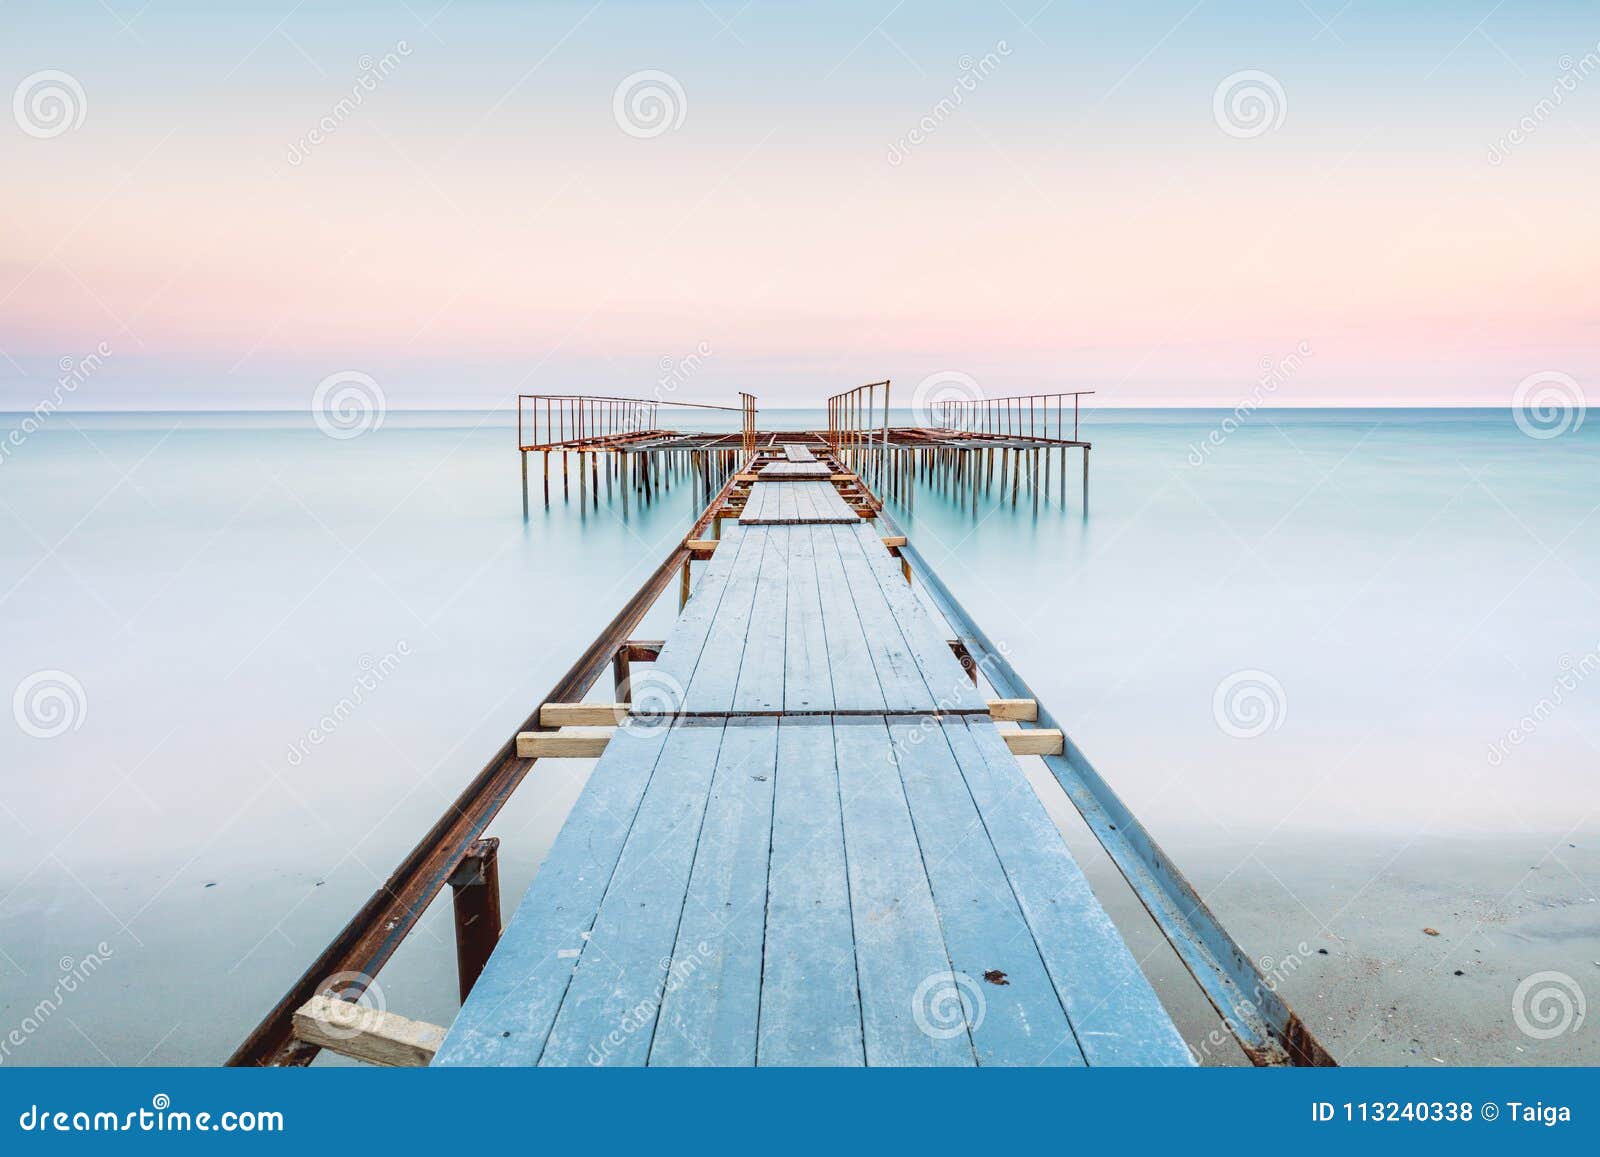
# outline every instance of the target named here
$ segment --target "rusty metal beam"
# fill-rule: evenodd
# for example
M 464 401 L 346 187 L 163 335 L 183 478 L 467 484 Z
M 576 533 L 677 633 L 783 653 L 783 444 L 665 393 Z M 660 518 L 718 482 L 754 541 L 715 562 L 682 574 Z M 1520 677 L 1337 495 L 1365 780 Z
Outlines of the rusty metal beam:
M 318 1046 L 294 1038 L 293 1013 L 325 988 L 330 978 L 341 977 L 343 999 L 355 1000 L 395 952 L 535 762 L 516 755 L 516 733 L 543 729 L 538 716 L 545 702 L 579 702 L 624 646 L 633 647 L 628 636 L 675 577 L 690 552 L 680 544 L 665 558 L 567 672 L 365 904 L 268 1013 L 225 1063 L 230 1066 L 306 1065 L 316 1056 Z M 702 512 L 687 537 L 698 537 L 732 489 L 730 479 Z
M 1067 734 L 1061 752 L 1042 759 L 1250 1059 L 1255 1065 L 1334 1066 L 1337 1062 L 1281 996 L 1253 960 L 1219 922 L 1172 861 Z M 1001 698 L 1039 700 L 1037 696 L 970 616 L 910 541 L 900 550 L 969 655 Z M 1038 701 L 1037 727 L 1065 730 Z M 882 516 L 886 532 L 901 533 L 887 515 Z

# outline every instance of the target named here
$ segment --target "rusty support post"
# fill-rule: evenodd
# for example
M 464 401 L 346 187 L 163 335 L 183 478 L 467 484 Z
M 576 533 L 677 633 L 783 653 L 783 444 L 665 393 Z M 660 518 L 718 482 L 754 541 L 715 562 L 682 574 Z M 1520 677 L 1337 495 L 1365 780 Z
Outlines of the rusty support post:
M 502 929 L 498 867 L 498 837 L 485 837 L 473 841 L 448 881 L 452 890 L 460 999 L 464 1003 L 495 948 Z
M 525 450 L 520 450 L 521 469 L 522 505 L 523 516 L 525 521 L 529 518 L 528 472 L 527 458 L 529 453 Z
M 616 702 L 628 702 L 631 678 L 631 650 L 629 645 L 625 643 L 617 649 L 613 661 L 615 698 Z
M 685 607 L 690 596 L 691 580 L 690 560 L 686 558 L 682 566 L 680 584 L 680 611 Z

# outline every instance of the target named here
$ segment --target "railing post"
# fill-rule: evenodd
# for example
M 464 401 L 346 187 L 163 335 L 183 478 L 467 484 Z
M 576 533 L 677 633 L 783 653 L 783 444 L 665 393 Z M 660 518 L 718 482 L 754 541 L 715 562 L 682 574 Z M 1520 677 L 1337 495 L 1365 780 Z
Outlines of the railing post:
M 498 838 L 488 837 L 475 840 L 448 879 L 452 889 L 460 998 L 464 1003 L 495 948 L 501 933 L 501 913 L 498 874 Z

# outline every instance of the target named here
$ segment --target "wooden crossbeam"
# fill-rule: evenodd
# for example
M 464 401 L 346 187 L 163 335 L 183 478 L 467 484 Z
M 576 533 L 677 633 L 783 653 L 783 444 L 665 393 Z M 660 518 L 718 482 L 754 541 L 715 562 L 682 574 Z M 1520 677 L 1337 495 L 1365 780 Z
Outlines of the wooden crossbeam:
M 558 732 L 522 732 L 517 735 L 517 753 L 520 758 L 597 758 L 603 754 L 611 735 L 611 731 L 562 731 Z
M 1038 715 L 1037 701 L 1033 699 L 992 699 L 987 701 L 991 719 L 999 721 L 1036 722 Z
M 390 1012 L 320 994 L 314 996 L 293 1014 L 293 1032 L 296 1039 L 366 1063 L 391 1067 L 415 1067 L 428 1065 L 443 1042 L 447 1031 L 445 1027 L 411 1019 Z
M 545 727 L 557 728 L 567 726 L 611 726 L 622 722 L 626 717 L 629 708 L 627 703 L 546 703 L 541 707 L 540 722 Z
M 690 551 L 693 559 L 703 561 L 711 558 L 719 544 L 718 540 L 687 539 L 684 546 Z
M 1057 729 L 1026 729 L 1013 731 L 1000 732 L 1013 755 L 1061 755 L 1064 750 L 1064 739 L 1063 732 Z

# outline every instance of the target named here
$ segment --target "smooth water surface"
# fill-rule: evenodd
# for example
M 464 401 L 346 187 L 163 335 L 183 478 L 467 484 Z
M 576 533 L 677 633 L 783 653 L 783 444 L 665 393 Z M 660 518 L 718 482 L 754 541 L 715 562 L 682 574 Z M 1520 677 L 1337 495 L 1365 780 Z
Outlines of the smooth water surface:
M 3 1063 L 216 1063 L 314 957 L 681 536 L 698 504 L 693 484 L 679 479 L 647 502 L 602 478 L 598 501 L 541 497 L 535 455 L 532 518 L 523 522 L 511 414 L 391 414 L 379 430 L 341 441 L 298 414 L 57 414 L 0 463 L 0 685 L 17 699 L 0 739 L 0 1033 L 19 1027 Z M 894 513 L 962 600 L 1253 953 L 1281 958 L 1301 945 L 1334 947 L 1287 989 L 1300 1005 L 1345 986 L 1350 1007 L 1324 1029 L 1360 1060 L 1426 1061 L 1443 1044 L 1371 1043 L 1405 967 L 1450 977 L 1494 929 L 1510 926 L 1503 967 L 1440 1015 L 1507 1026 L 1518 970 L 1581 969 L 1594 955 L 1596 761 L 1600 745 L 1600 424 L 1537 440 L 1500 411 L 1260 411 L 1214 442 L 1224 411 L 1086 412 L 1083 436 L 1094 439 L 1089 513 L 1082 509 L 1077 451 L 1051 467 L 1049 492 L 969 491 L 937 479 Z M 551 760 L 538 766 L 497 823 L 508 912 L 525 887 L 590 765 Z M 437 906 L 381 979 L 388 1008 L 445 1023 L 456 1005 L 448 905 Z M 1460 1045 L 1449 1059 L 1534 1060 L 1516 1035 Z M 1409 910 L 1419 881 L 1393 875 L 1426 851 L 1430 902 L 1460 901 L 1457 913 Z M 670 590 L 636 636 L 661 638 L 676 606 Z M 763 413 L 763 426 L 820 426 L 821 413 Z M 1540 873 L 1539 926 L 1525 926 L 1529 873 Z

